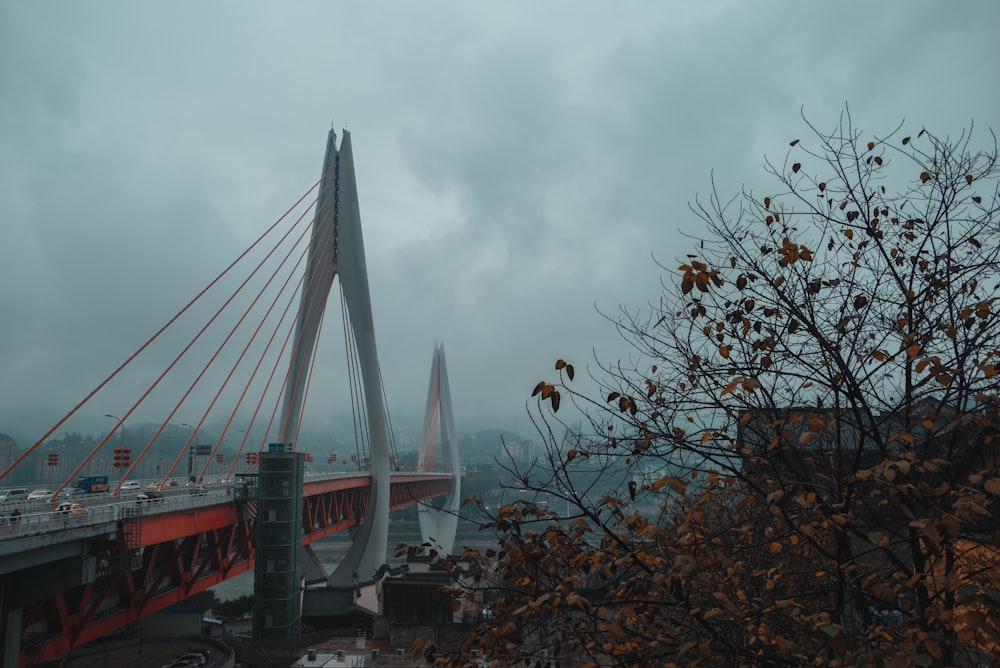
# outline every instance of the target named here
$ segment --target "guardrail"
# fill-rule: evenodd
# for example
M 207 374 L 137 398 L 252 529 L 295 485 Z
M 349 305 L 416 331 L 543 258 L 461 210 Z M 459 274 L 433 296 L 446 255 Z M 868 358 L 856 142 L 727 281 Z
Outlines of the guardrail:
M 20 514 L 15 516 L 11 507 L 5 505 L 0 511 L 0 541 L 91 526 L 97 526 L 119 520 L 122 516 L 122 508 L 142 505 L 144 515 L 155 515 L 228 502 L 232 501 L 232 488 L 220 485 L 220 489 L 207 489 L 203 492 L 192 493 L 189 488 L 179 488 L 175 491 L 164 492 L 162 496 L 147 500 L 137 500 L 134 495 L 116 498 L 105 495 L 90 495 L 78 501 L 69 500 L 64 503 L 76 503 L 86 508 L 86 512 L 80 514 L 57 512 L 59 503 L 29 502 L 26 507 L 16 506 Z M 86 505 L 84 501 L 101 501 L 96 505 Z
M 55 503 L 44 500 L 0 502 L 0 540 L 51 533 L 63 530 L 99 525 L 120 520 L 122 507 L 134 507 L 137 503 L 142 505 L 144 515 L 159 515 L 194 508 L 229 502 L 235 498 L 236 487 L 229 485 L 211 485 L 203 487 L 204 491 L 194 491 L 195 488 L 179 486 L 155 491 L 159 496 L 153 499 L 138 501 L 136 496 L 148 490 L 132 490 L 116 497 L 106 493 L 87 494 L 68 498 Z M 88 509 L 86 513 L 77 515 L 53 515 L 58 503 L 79 503 Z M 310 483 L 328 479 L 357 476 L 359 471 L 314 474 L 309 476 Z M 407 472 L 406 475 L 441 475 L 437 472 L 423 471 L 419 472 Z M 16 518 L 11 514 L 16 510 L 20 514 Z

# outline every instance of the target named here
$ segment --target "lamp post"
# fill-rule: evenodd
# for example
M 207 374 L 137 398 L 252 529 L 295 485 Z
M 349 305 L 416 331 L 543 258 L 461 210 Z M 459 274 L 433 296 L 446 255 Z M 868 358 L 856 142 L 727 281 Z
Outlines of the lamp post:
M 105 417 L 109 417 L 117 421 L 115 429 L 121 427 L 120 448 L 123 453 L 125 449 L 125 433 L 124 420 L 116 416 L 109 414 L 105 414 Z
M 186 426 L 192 429 L 192 441 L 189 447 L 189 455 L 188 478 L 188 482 L 194 482 L 193 465 L 194 454 L 197 442 L 197 428 L 187 423 L 181 423 L 181 426 Z

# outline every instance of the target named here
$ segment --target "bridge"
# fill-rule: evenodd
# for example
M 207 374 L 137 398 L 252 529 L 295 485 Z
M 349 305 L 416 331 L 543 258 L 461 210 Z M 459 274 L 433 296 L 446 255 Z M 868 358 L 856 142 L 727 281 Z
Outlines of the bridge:
M 3 665 L 31 666 L 53 659 L 237 575 L 255 570 L 254 637 L 276 638 L 297 636 L 304 604 L 314 610 L 330 603 L 320 593 L 354 588 L 374 579 L 386 560 L 389 512 L 416 504 L 424 541 L 445 552 L 452 550 L 457 526 L 460 474 L 443 346 L 434 347 L 419 457 L 414 465 L 404 464 L 395 445 L 377 356 L 350 136 L 346 131 L 339 146 L 331 129 L 321 179 L 235 261 L 0 473 L 0 485 L 10 485 L 18 470 L 46 456 L 49 467 L 60 464 L 56 433 L 67 428 L 81 411 L 108 397 L 116 384 L 133 388 L 135 399 L 110 416 L 117 424 L 98 443 L 62 466 L 69 469 L 46 500 L 0 502 L 0 618 Z M 312 456 L 298 446 L 326 306 L 335 277 L 339 281 L 355 440 L 350 471 L 304 475 Z M 194 333 L 177 354 L 145 389 L 125 380 L 130 367 L 149 378 L 149 367 L 135 364 L 186 320 Z M 305 575 L 321 567 L 309 548 L 313 542 L 350 527 L 354 541 L 340 565 L 304 592 Z M 86 499 L 86 508 L 60 510 L 55 501 L 83 474 L 92 474 L 112 461 L 116 470 L 107 493 L 73 496 Z M 163 401 L 163 379 L 173 372 L 194 379 L 172 404 Z M 125 483 L 149 472 L 155 458 L 156 492 L 137 496 Z M 169 443 L 179 412 L 200 414 L 186 438 Z M 199 321 L 197 304 L 213 289 L 228 284 L 220 307 L 202 308 Z M 227 322 L 218 346 L 205 348 L 211 326 Z M 126 423 L 144 417 L 142 433 L 127 439 Z M 187 459 L 187 485 L 169 486 Z M 266 276 L 264 266 L 286 267 L 284 281 L 277 270 Z M 263 277 L 255 295 L 246 289 L 255 277 Z M 240 302 L 247 306 L 226 318 L 226 310 Z M 232 272 L 242 262 L 251 268 L 244 276 Z M 266 436 L 258 444 L 252 436 L 255 429 Z M 199 360 L 184 371 L 182 360 Z M 200 434 L 216 431 L 209 444 Z

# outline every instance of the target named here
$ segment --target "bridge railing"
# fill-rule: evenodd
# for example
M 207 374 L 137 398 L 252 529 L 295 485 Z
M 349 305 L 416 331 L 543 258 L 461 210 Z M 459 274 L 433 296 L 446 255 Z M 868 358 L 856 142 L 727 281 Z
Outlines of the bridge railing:
M 193 493 L 186 490 L 165 494 L 161 497 L 140 502 L 133 498 L 118 499 L 99 505 L 86 505 L 86 512 L 78 514 L 59 512 L 55 504 L 22 509 L 17 517 L 7 513 L 0 521 L 0 541 L 22 537 L 53 533 L 60 531 L 115 522 L 122 518 L 122 508 L 141 506 L 144 515 L 164 514 L 181 510 L 229 502 L 233 498 L 230 488 Z M 90 501 L 99 501 L 96 496 Z
M 9 539 L 51 533 L 83 527 L 91 527 L 118 521 L 123 516 L 121 508 L 141 506 L 143 516 L 166 514 L 183 510 L 231 502 L 235 499 L 241 498 L 242 488 L 221 485 L 206 487 L 202 490 L 193 491 L 189 488 L 178 488 L 164 491 L 161 496 L 139 502 L 132 496 L 113 497 L 108 495 L 89 495 L 78 502 L 86 506 L 88 512 L 81 514 L 64 514 L 56 511 L 57 505 L 41 501 L 11 504 L 0 504 L 0 544 Z M 318 482 L 324 480 L 356 476 L 357 472 L 310 475 L 305 482 Z M 423 474 L 434 475 L 432 471 L 421 471 L 407 474 Z M 20 514 L 16 518 L 11 515 L 15 508 Z
M 84 514 L 63 514 L 53 508 L 43 508 L 27 512 L 23 512 L 18 516 L 9 515 L 0 520 L 0 542 L 15 538 L 50 533 L 61 530 L 112 522 L 118 518 L 118 505 L 105 505 L 88 508 L 88 512 Z

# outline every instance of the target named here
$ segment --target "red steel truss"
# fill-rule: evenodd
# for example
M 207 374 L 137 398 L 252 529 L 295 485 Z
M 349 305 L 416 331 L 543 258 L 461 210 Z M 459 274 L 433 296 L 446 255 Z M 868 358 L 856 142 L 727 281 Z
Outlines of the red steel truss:
M 234 576 L 254 569 L 256 501 L 234 499 L 233 503 L 145 517 L 140 514 L 120 520 L 115 539 L 97 547 L 100 569 L 96 580 L 31 605 L 22 610 L 20 667 L 24 668 L 53 659 Z M 303 543 L 309 543 L 356 524 L 363 515 L 370 493 L 370 478 L 360 477 L 309 482 L 305 486 L 303 502 Z M 452 485 L 451 476 L 393 475 L 390 497 L 393 511 L 448 493 Z

